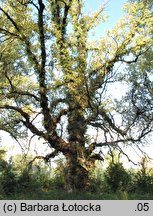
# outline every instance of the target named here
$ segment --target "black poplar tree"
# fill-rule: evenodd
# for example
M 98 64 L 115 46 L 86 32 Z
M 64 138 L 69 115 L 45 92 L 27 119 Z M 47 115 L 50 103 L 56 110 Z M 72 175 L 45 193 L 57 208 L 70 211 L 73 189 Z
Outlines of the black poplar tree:
M 28 131 L 46 141 L 52 150 L 50 154 L 43 157 L 46 161 L 60 153 L 65 156 L 67 163 L 66 176 L 68 184 L 72 190 L 84 189 L 90 187 L 89 171 L 94 167 L 96 160 L 103 160 L 102 156 L 94 151 L 97 147 L 109 146 L 109 148 L 117 148 L 122 151 L 120 144 L 125 143 L 130 144 L 139 142 L 152 131 L 152 106 L 146 104 L 148 99 L 151 103 L 152 93 L 152 89 L 146 90 L 142 87 L 148 84 L 144 72 L 142 82 L 139 82 L 140 71 L 134 70 L 129 78 L 129 83 L 132 78 L 132 89 L 127 94 L 126 99 L 116 103 L 107 98 L 106 93 L 111 83 L 115 83 L 115 81 L 127 81 L 127 76 L 124 77 L 122 71 L 116 70 L 117 64 L 130 65 L 135 64 L 144 52 L 145 53 L 152 44 L 151 31 L 153 20 L 151 11 L 143 1 L 125 6 L 126 16 L 119 21 L 113 30 L 109 31 L 105 37 L 101 37 L 98 41 L 89 41 L 89 35 L 92 29 L 104 20 L 104 7 L 91 14 L 87 14 L 83 13 L 83 0 L 38 0 L 22 1 L 6 0 L 0 3 L 0 72 L 1 76 L 0 83 L 0 129 L 9 133 L 13 138 L 17 139 L 26 136 Z M 99 129 L 101 133 L 101 142 L 87 140 L 87 134 L 89 127 Z M 114 115 L 118 114 L 121 121 L 120 126 Z M 64 120 L 67 129 L 64 132 L 62 126 Z M 133 86 L 138 84 L 141 87 L 137 89 Z M 145 97 L 145 104 L 142 103 Z

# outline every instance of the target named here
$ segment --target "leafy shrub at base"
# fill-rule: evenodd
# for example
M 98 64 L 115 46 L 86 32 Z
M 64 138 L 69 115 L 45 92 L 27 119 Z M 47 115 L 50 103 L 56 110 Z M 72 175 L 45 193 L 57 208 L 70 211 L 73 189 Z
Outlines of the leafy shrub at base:
M 119 190 L 127 190 L 128 186 L 129 183 L 131 178 L 127 171 L 124 168 L 122 164 L 123 163 L 110 163 L 106 170 L 104 174 L 105 178 L 105 180 L 110 189 L 110 190 L 115 192 Z

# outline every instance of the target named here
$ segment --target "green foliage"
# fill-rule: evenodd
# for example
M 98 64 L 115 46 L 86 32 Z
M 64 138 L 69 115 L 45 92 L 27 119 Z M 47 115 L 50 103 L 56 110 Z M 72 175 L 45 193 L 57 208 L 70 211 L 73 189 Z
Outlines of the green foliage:
M 151 168 L 148 169 L 148 165 L 147 158 L 144 157 L 142 160 L 141 165 L 141 169 L 137 172 L 135 177 L 136 179 L 136 191 L 143 193 L 149 193 L 153 194 L 153 169 Z
M 110 163 L 105 172 L 105 178 L 106 182 L 112 191 L 122 191 L 127 190 L 129 182 L 130 182 L 130 176 L 126 170 L 124 168 L 122 164 L 123 163 Z
M 17 182 L 16 175 L 15 175 L 11 161 L 7 162 L 5 159 L 6 153 L 6 151 L 1 149 L 0 152 L 0 186 L 1 184 L 0 189 L 1 193 L 4 194 L 8 195 L 15 192 L 17 186 Z
M 67 186 L 66 181 L 67 169 L 65 161 L 63 163 L 63 160 L 59 159 L 57 160 L 56 161 L 56 169 L 55 167 L 53 172 L 52 179 L 52 187 L 58 190 L 58 189 L 62 190 L 66 190 Z
M 4 193 L 7 195 L 9 195 L 15 193 L 17 188 L 17 179 L 15 174 L 13 170 L 12 169 L 11 165 L 9 164 L 7 168 L 3 171 L 1 178 L 1 184 L 3 188 Z
M 4 168 L 6 168 L 8 164 L 5 159 L 6 153 L 6 151 L 2 149 L 0 149 L 0 172 L 2 172 Z
M 138 172 L 137 176 L 136 177 L 136 188 L 137 192 L 144 193 L 149 193 L 153 194 L 153 176 L 148 175 L 150 174 L 144 175 L 143 176 L 141 172 Z
M 65 199 L 103 199 L 110 199 L 114 200 L 117 199 L 121 200 L 134 199 L 151 199 L 153 195 L 153 173 L 152 169 L 148 169 L 148 166 L 146 162 L 142 161 L 142 165 L 140 170 L 130 170 L 130 172 L 125 169 L 121 163 L 110 163 L 106 169 L 103 169 L 99 166 L 91 173 L 92 185 L 91 189 L 87 191 L 79 191 L 71 193 L 68 193 L 66 189 L 66 184 L 64 174 L 64 164 L 59 160 L 56 168 L 48 172 L 45 166 L 42 166 L 41 169 L 36 169 L 34 164 L 34 169 L 29 172 L 26 172 L 25 169 L 19 172 L 16 165 L 10 161 L 5 163 L 8 165 L 0 171 L 0 199 Z
M 0 130 L 4 130 L 16 139 L 27 137 L 29 131 L 35 136 L 45 140 L 55 152 L 62 153 L 66 158 L 69 163 L 68 169 L 69 179 L 75 186 L 84 187 L 87 180 L 89 170 L 89 166 L 94 165 L 95 160 L 102 160 L 99 155 L 94 154 L 94 151 L 97 146 L 105 146 L 110 145 L 110 148 L 116 144 L 124 143 L 139 142 L 152 131 L 152 87 L 146 88 L 147 85 L 151 86 L 152 82 L 148 79 L 149 75 L 143 76 L 137 72 L 137 68 L 126 74 L 121 70 L 122 76 L 116 66 L 120 63 L 129 64 L 136 63 L 142 55 L 153 44 L 152 35 L 152 27 L 153 19 L 152 12 L 148 6 L 142 1 L 137 1 L 134 3 L 128 3 L 124 6 L 125 16 L 119 20 L 114 28 L 106 33 L 105 37 L 100 36 L 99 40 L 90 41 L 90 34 L 93 29 L 105 19 L 104 10 L 104 6 L 100 7 L 98 11 L 91 13 L 84 12 L 83 0 L 69 0 L 62 1 L 58 0 L 54 1 L 49 0 L 35 1 L 27 1 L 24 6 L 20 1 L 7 0 L 0 4 L 0 118 Z M 127 174 L 121 164 L 114 164 L 109 166 L 106 177 L 112 189 L 125 187 Z M 133 87 L 129 91 L 124 100 L 117 102 L 106 93 L 111 84 L 121 80 L 127 81 Z M 31 176 L 22 176 L 22 168 L 17 174 L 18 176 L 19 186 L 25 187 L 35 181 L 38 185 L 43 179 L 43 174 L 38 171 L 29 173 Z M 91 126 L 97 130 L 97 139 L 99 134 L 103 134 L 100 144 L 95 143 L 91 149 L 92 143 L 88 143 L 88 149 L 86 141 L 87 129 Z M 16 185 L 16 175 L 10 167 L 4 175 L 4 183 L 9 186 L 4 187 L 7 192 L 11 191 L 10 185 Z M 55 178 L 56 186 L 63 188 L 65 185 L 65 180 L 61 174 L 60 171 L 56 170 Z M 121 120 L 121 125 L 119 125 L 116 116 L 120 114 Z M 148 69 L 145 63 L 141 65 L 142 70 Z M 93 140 L 92 134 L 89 133 L 89 140 Z M 24 178 L 25 177 L 25 185 L 21 185 Z M 72 153 L 74 157 L 71 161 Z M 5 182 L 8 177 L 8 183 Z M 112 182 L 110 176 L 112 176 Z

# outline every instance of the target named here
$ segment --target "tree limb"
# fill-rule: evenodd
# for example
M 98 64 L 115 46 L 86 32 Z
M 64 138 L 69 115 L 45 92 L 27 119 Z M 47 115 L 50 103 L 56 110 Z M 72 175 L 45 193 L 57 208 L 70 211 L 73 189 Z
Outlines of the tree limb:
M 40 159 L 44 160 L 45 162 L 49 162 L 50 157 L 51 158 L 55 158 L 53 157 L 57 156 L 58 152 L 59 151 L 55 150 L 54 151 L 50 153 L 45 156 L 36 156 L 29 162 L 27 171 L 29 172 L 32 167 L 32 166 L 35 161 L 35 160 Z
M 13 19 L 14 18 L 11 18 L 9 14 L 0 7 L 0 9 L 5 15 L 8 19 L 13 25 L 18 32 L 20 31 L 20 30 L 17 24 Z
M 30 117 L 29 114 L 23 111 L 22 108 L 17 107 L 5 104 L 6 105 L 0 106 L 0 109 L 8 109 L 13 110 L 21 114 L 21 116 L 26 120 L 24 121 L 25 120 L 20 120 L 32 133 L 37 135 L 46 139 L 46 134 L 45 134 L 41 131 L 36 128 L 30 121 Z
M 104 119 L 104 120 L 108 122 L 111 128 L 115 130 L 113 131 L 115 131 L 123 136 L 127 135 L 126 134 L 126 131 L 124 131 L 119 128 L 114 124 L 116 123 L 113 123 L 112 119 L 109 117 L 103 109 L 99 109 L 98 112 Z
M 60 110 L 60 111 L 56 117 L 54 117 L 54 120 L 53 120 L 55 124 L 59 123 L 61 118 L 63 115 L 67 115 L 69 111 L 69 109 L 64 109 Z
M 25 96 L 28 96 L 35 99 L 35 100 L 39 102 L 40 101 L 39 97 L 38 97 L 35 95 L 27 91 L 20 91 L 14 90 L 9 93 L 7 94 L 11 94 L 9 95 L 14 94 Z

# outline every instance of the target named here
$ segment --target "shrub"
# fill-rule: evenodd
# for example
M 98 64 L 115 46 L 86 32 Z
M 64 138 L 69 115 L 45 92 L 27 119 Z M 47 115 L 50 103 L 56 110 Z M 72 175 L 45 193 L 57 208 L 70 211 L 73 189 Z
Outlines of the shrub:
M 137 173 L 135 178 L 136 180 L 135 184 L 136 188 L 136 191 L 139 192 L 148 193 L 152 193 L 153 195 L 153 175 L 152 171 L 153 171 L 151 168 L 149 170 L 148 162 L 146 157 L 145 157 L 141 160 L 143 161 L 139 164 L 141 164 L 141 168 Z
M 129 183 L 131 179 L 129 174 L 128 173 L 124 168 L 122 164 L 123 163 L 110 163 L 106 170 L 104 174 L 105 178 L 105 180 L 110 189 L 115 192 L 118 190 L 127 190 Z
M 3 171 L 1 179 L 1 184 L 3 188 L 4 193 L 7 195 L 9 195 L 15 192 L 17 187 L 17 181 L 15 173 L 13 171 L 11 166 L 10 165 Z

